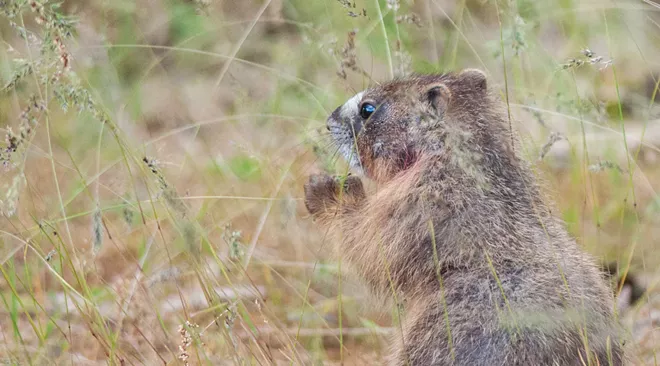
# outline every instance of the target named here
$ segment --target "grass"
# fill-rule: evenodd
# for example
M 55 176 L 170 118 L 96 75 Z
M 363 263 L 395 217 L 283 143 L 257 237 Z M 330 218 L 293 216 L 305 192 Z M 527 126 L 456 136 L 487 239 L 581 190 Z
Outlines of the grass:
M 512 124 L 524 137 L 524 154 L 537 165 L 558 212 L 582 247 L 603 262 L 618 262 L 625 274 L 640 276 L 648 283 L 649 293 L 627 314 L 636 363 L 653 365 L 658 343 L 643 321 L 653 316 L 660 258 L 657 253 L 660 182 L 657 89 L 660 22 L 652 2 L 606 2 L 464 1 L 424 0 L 413 5 L 395 1 L 310 1 L 297 0 L 207 4 L 203 1 L 161 0 L 138 8 L 132 1 L 67 1 L 57 8 L 52 2 L 11 0 L 0 5 L 0 134 L 8 136 L 1 149 L 0 200 L 0 359 L 10 364 L 110 364 L 325 363 L 362 364 L 384 359 L 388 333 L 396 332 L 399 309 L 375 307 L 366 290 L 341 261 L 332 261 L 327 237 L 309 220 L 301 200 L 303 183 L 313 171 L 346 172 L 323 129 L 328 113 L 364 87 L 409 71 L 438 72 L 469 67 L 484 68 L 509 108 Z

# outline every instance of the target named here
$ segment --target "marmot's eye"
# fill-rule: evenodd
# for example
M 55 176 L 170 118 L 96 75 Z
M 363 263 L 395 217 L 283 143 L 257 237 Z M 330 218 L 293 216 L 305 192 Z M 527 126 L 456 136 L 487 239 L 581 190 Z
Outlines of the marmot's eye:
M 368 103 L 364 103 L 361 107 L 360 111 L 360 115 L 363 119 L 367 119 L 375 112 L 376 108 L 374 105 Z

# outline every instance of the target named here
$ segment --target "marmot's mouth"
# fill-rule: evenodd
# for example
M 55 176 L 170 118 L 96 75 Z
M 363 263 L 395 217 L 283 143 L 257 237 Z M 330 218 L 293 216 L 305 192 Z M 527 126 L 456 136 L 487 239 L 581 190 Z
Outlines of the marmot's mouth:
M 331 134 L 333 139 L 337 145 L 338 150 L 344 157 L 351 167 L 363 171 L 363 167 L 360 160 L 359 153 L 356 146 L 357 134 L 361 131 L 363 122 L 358 112 L 358 108 L 364 92 L 360 92 L 351 98 L 341 106 L 335 109 L 331 115 L 327 118 L 327 127 Z
M 335 143 L 339 153 L 344 157 L 351 167 L 358 169 L 362 172 L 362 166 L 356 146 L 356 134 L 350 126 L 344 123 L 337 121 L 331 116 L 327 121 L 327 125 L 333 140 Z

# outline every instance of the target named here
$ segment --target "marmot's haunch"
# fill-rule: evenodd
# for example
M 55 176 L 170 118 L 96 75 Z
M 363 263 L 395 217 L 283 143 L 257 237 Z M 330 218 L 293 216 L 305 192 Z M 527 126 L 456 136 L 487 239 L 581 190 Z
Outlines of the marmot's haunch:
M 532 172 L 521 156 L 502 105 L 488 93 L 486 76 L 480 70 L 466 70 L 457 74 L 418 76 L 397 80 L 363 91 L 335 110 L 326 122 L 332 137 L 350 164 L 378 183 L 378 191 L 367 197 L 359 177 L 336 178 L 321 174 L 312 176 L 305 186 L 305 206 L 317 221 L 338 233 L 334 248 L 378 294 L 395 293 L 404 304 L 402 331 L 394 336 L 396 346 L 389 362 L 396 365 L 621 365 L 624 358 L 612 297 L 601 272 L 591 258 L 579 249 L 560 221 L 552 215 Z

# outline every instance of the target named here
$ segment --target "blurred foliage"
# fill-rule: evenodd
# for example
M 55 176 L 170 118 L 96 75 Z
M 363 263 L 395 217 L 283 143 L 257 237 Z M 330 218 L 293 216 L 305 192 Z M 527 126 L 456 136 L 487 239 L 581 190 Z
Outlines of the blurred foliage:
M 0 359 L 14 364 L 181 363 L 316 363 L 373 364 L 387 351 L 385 333 L 398 326 L 398 307 L 375 306 L 363 285 L 331 259 L 329 238 L 309 220 L 301 200 L 303 183 L 314 170 L 343 172 L 347 169 L 325 131 L 324 122 L 330 112 L 356 92 L 384 80 L 414 72 L 442 72 L 477 66 L 490 74 L 491 86 L 507 103 L 525 143 L 523 153 L 537 166 L 561 217 L 581 246 L 602 260 L 656 280 L 660 175 L 657 95 L 660 46 L 658 13 L 646 3 L 509 0 L 336 1 L 280 0 L 252 1 L 157 0 L 143 1 L 91 1 L 0 0 L 0 131 L 5 138 L 0 147 L 0 270 L 0 328 L 4 345 Z M 636 362 L 643 364 L 658 346 L 637 341 Z M 635 341 L 646 333 L 632 326 Z

